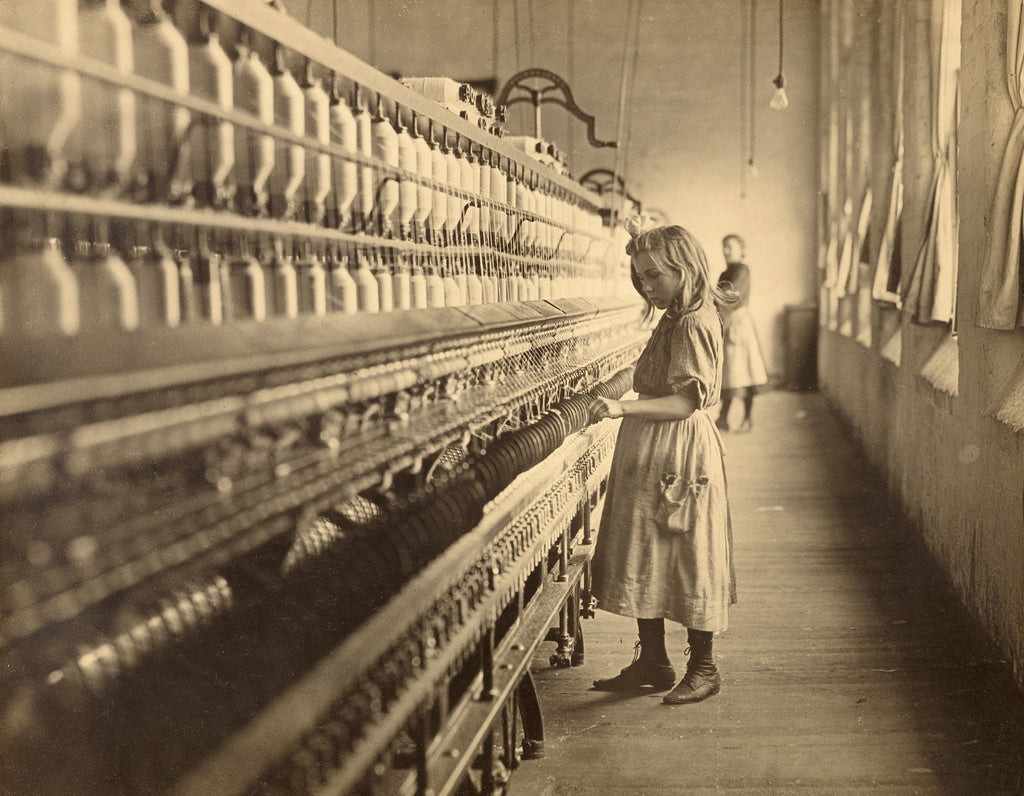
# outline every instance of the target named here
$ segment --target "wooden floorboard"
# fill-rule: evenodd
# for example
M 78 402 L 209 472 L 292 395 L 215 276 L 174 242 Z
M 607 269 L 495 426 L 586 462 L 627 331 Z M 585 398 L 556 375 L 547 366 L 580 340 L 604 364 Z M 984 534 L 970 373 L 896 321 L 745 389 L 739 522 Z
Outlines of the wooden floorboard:
M 590 690 L 592 679 L 612 675 L 632 659 L 635 622 L 603 612 L 584 622 L 586 663 L 570 670 L 549 667 L 550 646 L 543 644 L 533 664 L 546 722 L 546 758 L 522 762 L 511 779 L 510 792 L 529 796 L 706 794 L 1020 794 L 1024 788 L 1021 759 L 1024 748 L 1024 710 L 1006 664 L 979 636 L 907 528 L 885 502 L 879 486 L 818 394 L 775 392 L 757 398 L 753 433 L 726 435 L 728 473 L 735 528 L 735 556 L 740 602 L 732 610 L 730 629 L 716 638 L 714 651 L 725 681 L 720 694 L 698 705 L 671 707 L 661 704 L 661 694 L 622 696 Z M 685 629 L 669 626 L 667 645 L 680 676 L 685 667 Z

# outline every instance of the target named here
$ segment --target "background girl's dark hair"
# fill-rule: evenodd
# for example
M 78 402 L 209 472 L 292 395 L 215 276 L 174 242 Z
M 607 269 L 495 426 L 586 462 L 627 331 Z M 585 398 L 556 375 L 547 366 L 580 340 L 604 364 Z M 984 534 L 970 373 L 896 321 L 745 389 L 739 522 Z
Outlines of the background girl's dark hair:
M 739 244 L 741 248 L 745 253 L 746 244 L 744 238 L 739 235 L 735 233 L 729 233 L 722 238 L 722 244 L 723 246 L 731 240 L 735 240 Z
M 679 272 L 683 278 L 677 302 L 679 311 L 688 312 L 697 309 L 710 299 L 719 308 L 733 304 L 740 298 L 734 290 L 720 287 L 711 276 L 707 258 L 702 246 L 693 234 L 681 226 L 674 225 L 654 228 L 634 234 L 626 246 L 626 253 L 632 258 L 641 253 L 647 253 L 655 264 L 666 270 Z M 645 317 L 653 316 L 654 308 L 645 295 L 638 275 L 631 262 L 630 272 L 632 285 L 644 299 L 647 306 Z

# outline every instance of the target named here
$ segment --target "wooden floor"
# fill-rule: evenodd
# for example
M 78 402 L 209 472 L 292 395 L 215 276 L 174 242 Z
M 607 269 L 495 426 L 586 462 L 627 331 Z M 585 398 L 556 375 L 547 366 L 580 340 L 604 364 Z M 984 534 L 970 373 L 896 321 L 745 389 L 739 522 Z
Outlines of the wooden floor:
M 530 796 L 581 794 L 1016 794 L 1024 792 L 1021 758 L 1024 747 L 1024 712 L 1003 660 L 978 637 L 905 528 L 891 514 L 878 487 L 819 395 L 776 392 L 758 397 L 752 434 L 726 434 L 739 598 L 728 631 L 715 638 L 715 654 L 725 682 L 720 694 L 694 706 L 663 706 L 660 695 L 623 696 L 589 690 L 592 679 L 612 675 L 632 660 L 635 622 L 603 612 L 584 622 L 586 663 L 575 669 L 551 669 L 547 661 L 552 646 L 543 644 L 533 664 L 545 716 L 546 758 L 522 762 L 511 780 L 510 792 Z M 668 650 L 680 675 L 685 668 L 685 630 L 673 624 L 668 630 Z

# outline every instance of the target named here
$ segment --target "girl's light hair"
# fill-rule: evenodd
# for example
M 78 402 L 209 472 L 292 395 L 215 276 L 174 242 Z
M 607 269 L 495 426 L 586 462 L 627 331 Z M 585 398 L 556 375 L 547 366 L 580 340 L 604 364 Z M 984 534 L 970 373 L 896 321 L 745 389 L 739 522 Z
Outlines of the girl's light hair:
M 702 246 L 692 233 L 678 225 L 657 227 L 633 233 L 628 222 L 626 228 L 632 235 L 625 252 L 633 259 L 641 253 L 646 253 L 657 266 L 666 272 L 675 271 L 682 276 L 680 289 L 672 306 L 679 311 L 687 312 L 700 308 L 710 299 L 719 307 L 731 305 L 738 300 L 738 294 L 731 290 L 722 288 L 711 277 L 707 258 Z M 631 262 L 630 274 L 633 286 L 648 304 L 648 314 L 653 313 L 653 309 L 644 292 L 638 275 Z

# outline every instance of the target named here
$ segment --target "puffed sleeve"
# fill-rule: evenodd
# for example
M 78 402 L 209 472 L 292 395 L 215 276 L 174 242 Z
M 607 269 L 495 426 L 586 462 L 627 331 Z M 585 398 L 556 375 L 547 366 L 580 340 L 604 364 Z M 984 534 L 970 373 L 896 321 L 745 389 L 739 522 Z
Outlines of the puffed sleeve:
M 671 337 L 667 382 L 674 393 L 686 395 L 696 401 L 698 408 L 706 408 L 712 394 L 716 392 L 720 380 L 719 367 L 722 342 L 721 324 L 716 311 L 695 311 L 682 316 L 674 328 Z

